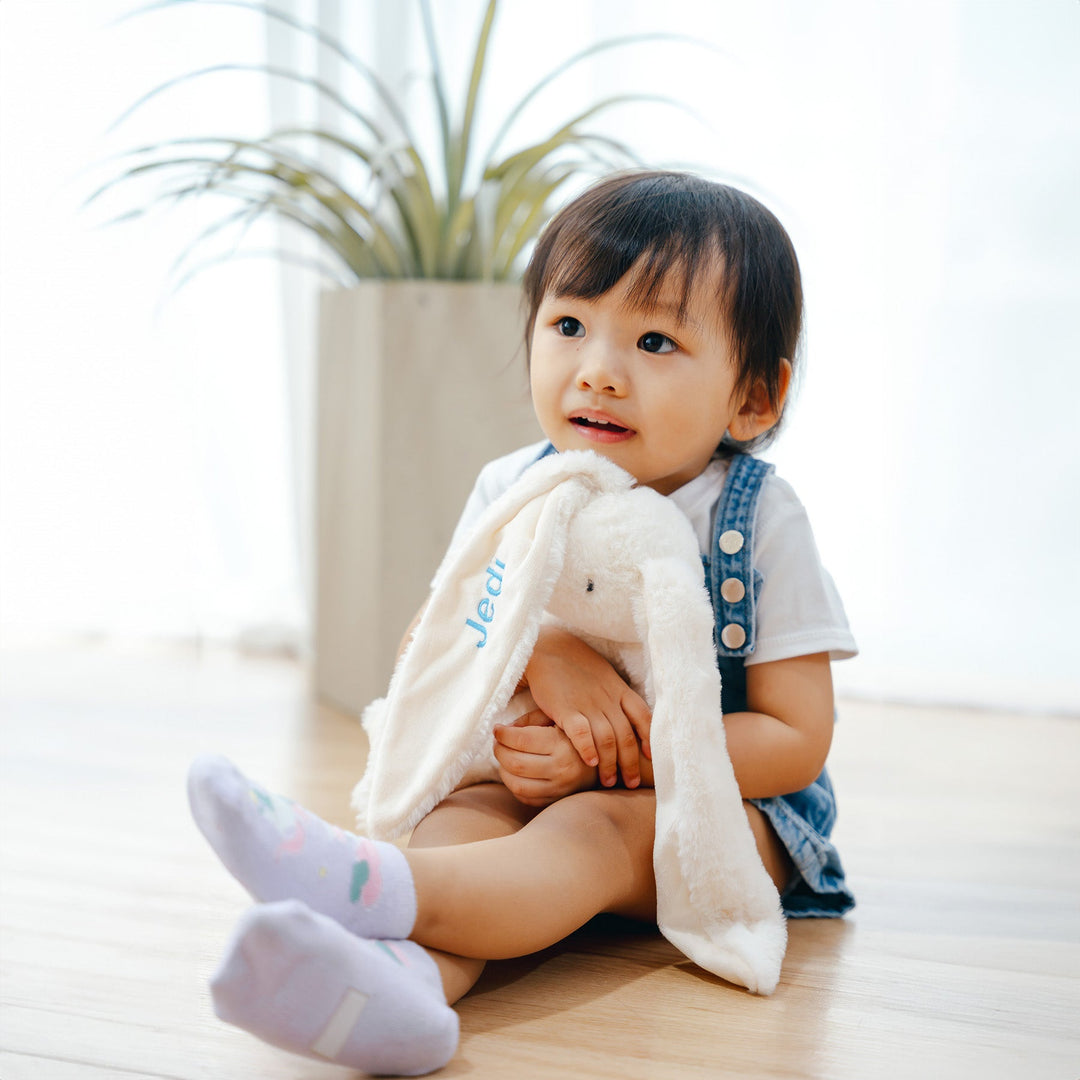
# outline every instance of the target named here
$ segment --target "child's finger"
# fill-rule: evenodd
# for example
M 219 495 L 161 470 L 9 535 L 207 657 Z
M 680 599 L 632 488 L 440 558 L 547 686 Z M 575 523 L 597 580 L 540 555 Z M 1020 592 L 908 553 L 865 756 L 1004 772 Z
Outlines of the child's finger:
M 592 738 L 597 751 L 599 762 L 598 767 L 601 784 L 606 787 L 612 786 L 618 781 L 620 761 L 620 737 L 617 729 L 608 716 L 603 715 L 598 718 L 594 718 L 591 725 Z M 636 754 L 636 739 L 634 747 Z M 624 721 L 624 726 L 629 727 Z
M 517 727 L 532 726 L 553 726 L 555 722 L 540 709 L 536 708 L 518 717 L 513 721 L 511 726 Z
M 650 739 L 652 715 L 645 701 L 637 693 L 628 689 L 621 699 L 620 704 L 624 713 L 632 726 L 645 757 L 651 760 L 651 750 Z
M 494 748 L 494 756 L 503 770 L 517 777 L 535 779 L 546 779 L 550 770 L 549 759 L 544 756 L 514 749 L 497 743 Z
M 633 726 L 625 715 L 620 714 L 610 722 L 616 743 L 618 770 L 626 787 L 635 788 L 640 784 L 640 749 L 638 739 Z
M 598 748 L 594 740 L 592 730 L 588 719 L 580 713 L 574 713 L 563 719 L 559 725 L 570 740 L 583 761 L 590 766 L 600 766 L 602 777 L 604 768 Z M 608 763 L 609 770 L 614 761 L 614 753 Z
M 497 726 L 494 730 L 496 745 L 501 745 L 508 749 L 531 754 L 545 754 L 550 752 L 554 735 L 558 730 L 552 725 L 535 725 L 519 726 L 515 724 L 505 726 Z

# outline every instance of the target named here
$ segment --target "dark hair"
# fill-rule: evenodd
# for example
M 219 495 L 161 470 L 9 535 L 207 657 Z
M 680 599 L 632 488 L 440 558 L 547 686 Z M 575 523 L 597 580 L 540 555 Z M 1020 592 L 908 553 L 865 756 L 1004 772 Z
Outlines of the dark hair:
M 654 292 L 672 272 L 681 278 L 680 316 L 684 314 L 698 276 L 712 269 L 719 258 L 722 269 L 716 297 L 718 322 L 727 328 L 739 369 L 735 388 L 742 393 L 762 381 L 774 409 L 780 403 L 782 358 L 795 365 L 802 321 L 802 289 L 798 262 L 789 237 L 777 218 L 756 199 L 737 189 L 685 173 L 650 171 L 619 174 L 598 182 L 556 214 L 541 234 L 524 276 L 527 357 L 538 308 L 546 294 L 592 299 L 603 295 L 636 266 L 629 303 L 646 309 Z M 761 444 L 775 433 L 775 429 L 740 447 Z

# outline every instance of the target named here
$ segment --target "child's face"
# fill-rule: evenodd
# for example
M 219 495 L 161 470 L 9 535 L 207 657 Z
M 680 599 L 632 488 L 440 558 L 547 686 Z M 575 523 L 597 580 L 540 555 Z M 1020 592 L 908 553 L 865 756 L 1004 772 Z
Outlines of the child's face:
M 546 295 L 537 312 L 531 343 L 531 388 L 534 407 L 542 429 L 558 450 L 593 449 L 627 470 L 642 484 L 668 495 L 704 470 L 729 427 L 734 438 L 745 438 L 735 386 L 737 373 L 727 338 L 716 317 L 714 282 L 694 290 L 683 321 L 678 320 L 679 284 L 667 282 L 659 289 L 652 307 L 643 311 L 626 305 L 632 271 L 605 294 L 593 301 Z

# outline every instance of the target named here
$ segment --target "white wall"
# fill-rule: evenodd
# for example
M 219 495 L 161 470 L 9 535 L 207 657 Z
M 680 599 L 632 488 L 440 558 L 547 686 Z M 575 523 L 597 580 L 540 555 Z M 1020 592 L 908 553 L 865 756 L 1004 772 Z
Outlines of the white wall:
M 632 140 L 647 160 L 696 163 L 747 185 L 776 209 L 793 234 L 805 271 L 808 319 L 806 376 L 786 434 L 770 454 L 807 501 L 823 552 L 843 592 L 864 655 L 836 669 L 842 689 L 892 696 L 1078 709 L 1080 462 L 1070 417 L 1078 395 L 1078 211 L 1080 6 L 1068 0 L 944 0 L 898 4 L 883 0 L 667 0 L 661 18 L 653 2 L 549 0 L 538 24 L 533 3 L 505 0 L 496 33 L 489 92 L 501 102 L 598 34 L 662 28 L 710 42 L 716 51 L 660 43 L 613 55 L 557 85 L 525 119 L 535 131 L 591 96 L 644 87 L 694 101 L 704 124 L 649 105 L 612 113 L 608 128 Z M 166 12 L 103 30 L 104 14 L 125 4 L 0 3 L 2 423 L 0 427 L 0 617 L 8 634 L 31 628 L 217 634 L 303 632 L 303 488 L 305 435 L 293 426 L 306 368 L 286 373 L 273 269 L 252 260 L 210 272 L 160 307 L 160 281 L 193 226 L 190 216 L 147 229 L 92 232 L 76 208 L 88 184 L 81 171 L 105 152 L 158 136 L 163 114 L 150 111 L 107 139 L 103 129 L 139 93 L 173 72 L 263 48 L 241 11 Z M 261 131 L 267 105 L 230 89 L 191 105 L 190 129 L 228 118 Z M 480 0 L 436 4 L 443 30 L 456 41 L 446 54 L 449 74 L 461 86 Z M 303 347 L 304 319 L 293 324 L 292 357 Z M 292 279 L 288 292 L 316 286 L 310 275 Z M 307 12 L 334 6 L 296 0 Z M 242 415 L 244 439 L 229 438 Z

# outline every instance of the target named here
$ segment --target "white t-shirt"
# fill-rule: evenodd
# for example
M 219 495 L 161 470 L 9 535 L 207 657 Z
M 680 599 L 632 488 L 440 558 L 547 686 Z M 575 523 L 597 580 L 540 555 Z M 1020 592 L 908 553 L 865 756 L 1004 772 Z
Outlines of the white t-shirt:
M 838 593 L 829 573 L 821 563 L 806 511 L 788 483 L 772 473 L 764 479 L 754 532 L 753 566 L 764 576 L 757 606 L 757 639 L 755 651 L 744 660 L 750 665 L 827 651 L 833 661 L 853 657 L 858 652 Z M 545 443 L 540 441 L 488 463 L 479 474 L 451 540 L 451 550 L 468 533 L 488 505 L 501 495 L 541 453 Z M 716 508 L 729 465 L 726 459 L 715 459 L 697 476 L 669 496 L 690 520 L 703 554 L 710 550 Z

